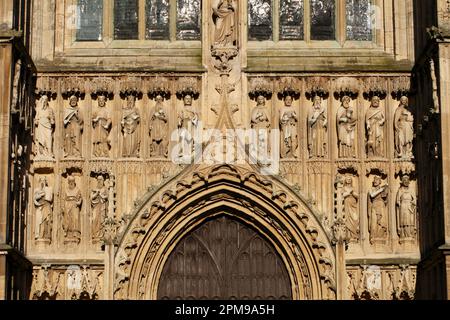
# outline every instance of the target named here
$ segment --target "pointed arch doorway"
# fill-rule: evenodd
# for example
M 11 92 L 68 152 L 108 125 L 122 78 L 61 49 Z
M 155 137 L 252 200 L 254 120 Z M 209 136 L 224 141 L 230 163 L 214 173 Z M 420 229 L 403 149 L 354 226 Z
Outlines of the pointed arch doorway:
M 158 289 L 158 299 L 190 299 L 195 300 L 228 299 L 292 299 L 292 291 L 288 273 L 286 267 L 273 246 L 252 228 L 228 216 L 222 215 L 206 222 L 185 236 L 177 245 L 170 255 L 163 269 Z

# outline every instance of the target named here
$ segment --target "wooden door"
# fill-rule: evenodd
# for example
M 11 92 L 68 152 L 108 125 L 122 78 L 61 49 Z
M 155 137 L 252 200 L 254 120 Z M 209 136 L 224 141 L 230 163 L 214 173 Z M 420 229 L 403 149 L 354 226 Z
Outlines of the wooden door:
M 292 299 L 290 283 L 286 267 L 270 243 L 265 240 L 253 229 L 228 217 L 222 216 L 206 223 L 188 235 L 179 243 L 171 254 L 164 268 L 158 290 L 158 299 L 191 299 L 195 300 L 214 299 Z

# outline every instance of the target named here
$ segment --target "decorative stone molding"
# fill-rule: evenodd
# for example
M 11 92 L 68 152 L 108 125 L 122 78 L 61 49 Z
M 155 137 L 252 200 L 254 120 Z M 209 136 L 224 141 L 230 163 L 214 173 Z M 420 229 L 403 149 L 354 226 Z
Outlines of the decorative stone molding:
M 409 77 L 396 77 L 391 79 L 391 90 L 393 95 L 398 99 L 399 99 L 403 96 L 409 96 L 409 95 L 411 91 L 411 78 Z
M 384 82 L 384 78 L 380 77 L 369 77 L 363 80 L 363 90 L 367 98 L 371 99 L 372 97 L 377 96 L 381 98 L 385 97 L 387 93 L 387 85 L 385 80 Z
M 299 79 L 295 77 L 281 77 L 276 83 L 276 90 L 281 97 L 290 96 L 293 98 L 297 98 L 300 96 L 301 92 L 300 87 L 301 89 L 301 83 Z
M 115 90 L 115 83 L 113 79 L 112 78 L 102 77 L 97 77 L 99 78 L 94 78 L 88 83 L 89 91 L 91 94 L 96 95 L 100 95 L 102 94 L 107 96 L 113 94 Z
M 179 78 L 176 84 L 176 90 L 177 94 L 179 97 L 183 97 L 187 95 L 190 95 L 195 98 L 196 96 L 197 98 L 200 93 L 200 83 L 199 78 L 193 77 L 181 77 L 183 78 Z
M 74 76 L 76 77 L 66 77 L 61 80 L 61 92 L 64 96 L 69 97 L 73 95 L 79 96 L 84 94 L 86 90 L 86 80 L 84 77 L 80 77 Z
M 133 95 L 136 96 L 141 94 L 143 89 L 143 87 L 142 78 L 138 77 L 131 76 L 127 76 L 127 77 L 119 81 L 120 92 L 122 95 L 127 96 Z
M 325 77 L 308 77 L 310 78 L 306 78 L 306 93 L 311 96 L 309 97 L 318 96 L 323 97 L 327 96 L 329 92 L 330 80 L 329 78 Z
M 37 78 L 36 87 L 36 94 L 37 94 L 39 98 L 44 95 L 51 96 L 55 94 L 59 91 L 59 88 L 58 79 L 53 77 L 47 76 L 41 76 Z
M 179 180 L 175 189 L 160 190 L 152 196 L 153 202 L 144 199 L 139 202 L 133 213 L 134 218 L 128 228 L 128 232 L 122 238 L 116 258 L 116 264 L 118 268 L 116 276 L 116 298 L 128 296 L 139 296 L 138 291 L 142 292 L 142 288 L 133 293 L 129 291 L 133 282 L 128 282 L 137 277 L 141 280 L 141 275 L 133 274 L 132 262 L 140 255 L 144 254 L 154 264 L 159 252 L 164 248 L 170 234 L 175 233 L 175 226 L 179 226 L 183 219 L 194 219 L 206 207 L 212 205 L 217 201 L 231 201 L 240 200 L 234 196 L 227 199 L 224 192 L 220 197 L 206 198 L 190 205 L 189 210 L 183 209 L 183 215 L 174 214 L 174 208 L 181 206 L 189 195 L 199 191 L 210 192 L 212 188 L 216 188 L 224 178 L 235 184 L 242 185 L 241 190 L 256 188 L 268 197 L 269 201 L 284 211 L 289 208 L 289 217 L 298 217 L 297 210 L 303 213 L 304 219 L 296 225 L 303 230 L 296 231 L 308 237 L 309 248 L 315 252 L 316 258 L 315 262 L 322 269 L 321 278 L 324 286 L 332 292 L 336 291 L 332 269 L 334 256 L 330 249 L 328 237 L 321 229 L 313 214 L 304 214 L 311 210 L 303 203 L 298 203 L 287 194 L 276 189 L 274 182 L 255 173 L 244 171 L 241 167 L 223 166 L 215 166 L 214 168 L 194 172 L 190 177 Z M 253 203 L 251 199 L 247 206 L 245 202 L 240 202 L 244 207 L 254 212 L 261 219 L 273 227 L 279 235 L 296 254 L 298 260 L 303 259 L 303 244 L 298 243 L 297 237 L 287 228 L 285 223 Z M 149 229 L 155 219 L 159 219 L 163 216 L 167 218 L 164 228 L 156 234 Z M 149 249 L 148 254 L 137 250 L 148 236 L 153 239 Z M 312 272 L 309 261 L 302 269 Z M 313 298 L 318 292 L 309 291 L 306 296 Z M 314 279 L 310 275 L 308 279 Z M 333 298 L 331 292 L 329 298 Z M 196 215 L 192 215 L 195 211 Z
M 146 92 L 154 99 L 157 95 L 161 95 L 162 97 L 167 98 L 171 93 L 171 83 L 170 79 L 166 77 L 157 76 L 151 78 L 144 81 L 144 87 Z
M 339 99 L 345 96 L 348 96 L 353 98 L 357 97 L 360 91 L 361 85 L 360 81 L 358 78 L 350 77 L 341 77 L 334 80 L 334 91 L 337 99 L 338 98 Z
M 248 91 L 251 98 L 255 99 L 259 96 L 263 96 L 267 98 L 271 96 L 273 92 L 273 88 L 271 80 L 261 77 L 254 77 L 249 79 L 249 84 Z

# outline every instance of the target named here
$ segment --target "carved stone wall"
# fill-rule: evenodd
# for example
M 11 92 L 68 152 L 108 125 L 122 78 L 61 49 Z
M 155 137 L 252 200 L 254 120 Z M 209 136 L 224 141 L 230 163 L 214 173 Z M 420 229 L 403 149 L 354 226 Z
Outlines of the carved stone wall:
M 247 40 L 247 8 L 236 1 L 217 9 L 212 1 L 202 1 L 202 44 L 181 41 L 157 48 L 150 42 L 110 42 L 112 55 L 104 56 L 103 42 L 90 47 L 74 40 L 73 30 L 64 30 L 67 7 L 45 1 L 36 7 L 35 55 L 40 64 L 36 92 L 35 132 L 32 151 L 32 174 L 30 178 L 27 253 L 35 264 L 32 297 L 76 298 L 135 299 L 156 298 L 162 266 L 179 240 L 219 212 L 215 206 L 222 205 L 231 214 L 256 228 L 276 249 L 286 264 L 295 299 L 397 298 L 414 297 L 415 265 L 420 260 L 418 230 L 421 211 L 416 136 L 421 130 L 420 106 L 411 87 L 412 37 L 393 37 L 392 30 L 398 21 L 397 12 L 404 18 L 393 33 L 412 32 L 405 24 L 411 17 L 406 4 L 397 5 L 387 4 L 381 20 L 385 22 L 375 42 L 336 48 L 334 55 L 325 50 L 308 65 L 309 52 L 298 43 L 265 45 Z M 265 161 L 251 161 L 252 150 L 267 143 L 267 156 L 275 158 L 280 170 L 267 175 Z M 254 144 L 245 138 L 245 129 L 267 129 L 280 132 L 270 137 L 259 133 Z M 74 290 L 71 283 L 71 264 L 80 266 L 84 288 Z M 207 162 L 223 155 L 234 157 L 239 151 L 248 157 L 242 162 Z M 42 46 L 42 30 L 47 27 L 54 31 L 51 41 L 55 50 Z M 368 277 L 382 277 L 376 292 L 367 289 Z M 199 144 L 188 137 L 197 130 L 207 138 Z M 354 260 L 365 260 L 370 266 L 355 267 Z M 215 129 L 219 136 L 207 136 L 207 129 Z M 411 260 L 410 266 L 400 266 L 405 256 Z M 194 163 L 185 162 L 202 156 L 204 160 Z M 352 285 L 346 286 L 347 274 L 351 274 Z M 48 26 L 49 21 L 55 15 L 56 26 Z M 228 151 L 220 142 L 232 142 Z M 43 265 L 44 258 L 51 266 Z M 203 146 L 203 154 L 196 152 Z

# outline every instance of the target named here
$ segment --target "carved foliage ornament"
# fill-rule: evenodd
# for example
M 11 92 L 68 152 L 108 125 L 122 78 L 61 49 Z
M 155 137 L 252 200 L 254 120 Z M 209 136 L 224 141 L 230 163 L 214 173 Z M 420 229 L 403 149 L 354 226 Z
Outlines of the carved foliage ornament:
M 329 92 L 328 88 L 329 86 L 329 79 L 324 77 L 310 77 L 306 79 L 306 92 L 311 96 L 318 96 L 322 97 L 326 96 Z
M 284 97 L 286 96 L 290 96 L 294 98 L 295 98 L 299 97 L 301 84 L 298 78 L 292 77 L 281 77 L 276 83 L 276 90 L 280 96 Z
M 178 79 L 176 87 L 177 95 L 183 97 L 187 95 L 194 96 L 192 97 L 196 97 L 199 95 L 200 91 L 199 87 L 200 83 L 199 78 L 193 77 L 184 77 Z
M 104 95 L 106 96 L 112 94 L 114 91 L 114 82 L 111 78 L 101 77 L 100 77 L 92 79 L 89 83 L 89 89 L 91 93 L 91 94 L 100 95 Z
M 273 92 L 272 85 L 271 81 L 269 79 L 261 77 L 257 77 L 249 79 L 249 93 L 252 98 L 255 99 L 259 96 L 269 97 L 272 93 Z

